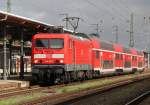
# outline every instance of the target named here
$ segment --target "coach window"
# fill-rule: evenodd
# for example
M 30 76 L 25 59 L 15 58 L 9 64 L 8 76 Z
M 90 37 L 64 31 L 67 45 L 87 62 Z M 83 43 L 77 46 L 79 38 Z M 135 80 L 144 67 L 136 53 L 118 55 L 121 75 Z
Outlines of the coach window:
M 136 62 L 137 58 L 135 55 L 135 60 Z
M 96 51 L 96 59 L 99 59 L 99 51 Z
M 138 67 L 142 67 L 142 62 L 138 62 Z
M 119 54 L 116 54 L 116 60 L 120 59 L 119 58 Z
M 134 60 L 134 56 L 133 55 L 132 60 Z
M 116 54 L 116 60 L 122 60 L 123 58 L 122 54 Z
M 136 55 L 135 57 L 134 55 L 132 58 L 133 61 L 136 61 L 137 59 Z
M 124 64 L 125 68 L 130 68 L 131 66 L 131 62 L 129 61 L 125 61 L 125 66 Z
M 122 60 L 123 59 L 123 55 L 121 53 L 120 55 L 120 59 Z
M 107 60 L 103 61 L 103 68 L 105 69 L 109 69 L 113 68 L 113 61 L 111 60 Z

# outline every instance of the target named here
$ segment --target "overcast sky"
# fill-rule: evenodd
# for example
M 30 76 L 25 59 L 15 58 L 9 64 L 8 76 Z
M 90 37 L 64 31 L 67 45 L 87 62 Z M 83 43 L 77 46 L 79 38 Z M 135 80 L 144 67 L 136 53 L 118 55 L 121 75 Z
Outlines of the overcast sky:
M 129 25 L 130 15 L 133 11 L 134 15 L 134 31 L 135 47 L 142 49 L 145 49 L 148 44 L 150 37 L 150 30 L 149 32 L 150 27 L 148 19 L 147 20 L 147 25 L 143 18 L 145 17 L 149 18 L 150 14 L 150 0 L 11 0 L 11 13 L 27 17 L 41 21 L 54 25 L 65 25 L 65 23 L 61 20 L 65 17 L 59 14 L 66 13 L 70 14 L 68 15 L 70 16 L 74 16 L 82 18 L 85 21 L 80 21 L 78 29 L 78 31 L 82 32 L 89 33 L 95 32 L 95 26 L 90 25 L 93 24 L 101 23 L 101 19 L 103 22 L 101 27 L 100 27 L 102 30 L 101 35 L 101 39 L 113 42 L 115 41 L 115 33 L 114 28 L 111 28 L 115 25 L 119 25 L 119 43 L 124 44 L 122 45 L 128 46 L 129 44 L 129 32 L 126 32 L 130 29 Z M 6 0 L 0 0 L 0 10 L 6 11 Z

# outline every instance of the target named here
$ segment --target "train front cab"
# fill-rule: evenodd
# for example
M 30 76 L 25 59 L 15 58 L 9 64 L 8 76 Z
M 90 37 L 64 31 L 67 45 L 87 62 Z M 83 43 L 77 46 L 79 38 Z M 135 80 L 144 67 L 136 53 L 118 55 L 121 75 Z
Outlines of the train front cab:
M 51 81 L 55 81 L 54 79 L 58 77 L 59 77 L 58 79 L 64 78 L 60 76 L 62 75 L 60 74 L 64 73 L 66 59 L 65 58 L 66 54 L 65 56 L 67 44 L 65 40 L 67 40 L 67 35 L 55 34 L 38 34 L 34 36 L 32 40 L 32 75 L 34 79 L 35 80 L 39 81 L 44 81 L 48 82 Z

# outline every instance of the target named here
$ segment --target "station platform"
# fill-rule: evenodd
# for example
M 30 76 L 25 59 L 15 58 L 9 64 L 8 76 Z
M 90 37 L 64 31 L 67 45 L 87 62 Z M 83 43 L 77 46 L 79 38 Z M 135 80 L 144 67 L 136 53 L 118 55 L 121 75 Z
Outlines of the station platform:
M 17 74 L 18 75 L 11 75 L 7 77 L 7 80 L 3 80 L 3 79 L 1 76 L 0 81 L 0 92 L 2 90 L 6 90 L 20 88 L 26 88 L 30 86 L 31 78 L 32 74 L 31 76 L 31 73 L 27 73 L 29 74 L 24 74 L 24 78 L 22 79 L 19 78 L 21 77 Z
M 25 81 L 13 80 L 0 80 L 0 92 L 2 90 L 6 90 L 20 88 L 25 88 L 30 86 L 30 82 L 29 81 Z

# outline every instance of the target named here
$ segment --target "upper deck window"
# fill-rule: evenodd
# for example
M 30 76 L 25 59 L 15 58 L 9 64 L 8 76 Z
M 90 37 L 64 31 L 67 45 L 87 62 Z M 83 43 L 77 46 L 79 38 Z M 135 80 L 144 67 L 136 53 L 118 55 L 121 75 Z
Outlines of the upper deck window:
M 48 39 L 36 39 L 35 43 L 35 47 L 40 48 L 48 48 Z

